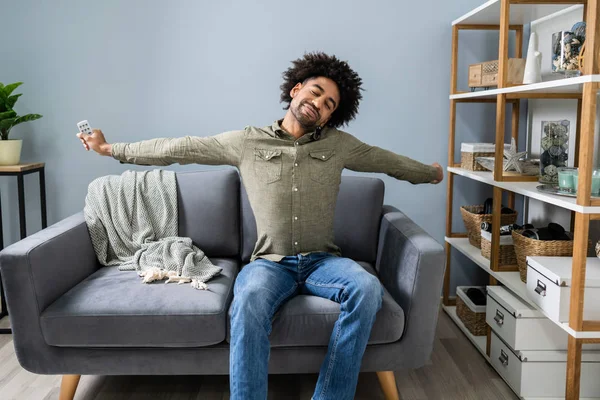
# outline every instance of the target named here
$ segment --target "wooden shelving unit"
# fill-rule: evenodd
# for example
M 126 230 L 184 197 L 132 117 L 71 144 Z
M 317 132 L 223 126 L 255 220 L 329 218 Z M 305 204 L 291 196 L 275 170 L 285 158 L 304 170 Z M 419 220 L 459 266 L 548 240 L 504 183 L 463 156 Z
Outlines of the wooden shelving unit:
M 572 260 L 572 280 L 569 323 L 556 323 L 569 334 L 565 399 L 579 400 L 582 350 L 582 343 L 600 343 L 600 321 L 583 321 L 583 302 L 590 220 L 600 220 L 600 199 L 591 197 L 591 179 L 593 166 L 594 133 L 596 114 L 597 94 L 600 89 L 600 0 L 491 0 L 452 22 L 452 34 L 448 168 L 446 227 L 445 243 L 447 262 L 443 296 L 443 308 L 485 357 L 489 357 L 490 336 L 481 338 L 471 336 L 457 316 L 453 299 L 449 298 L 451 249 L 455 249 L 467 256 L 490 275 L 490 285 L 501 283 L 518 296 L 531 304 L 525 293 L 525 284 L 521 282 L 517 271 L 505 271 L 498 266 L 500 236 L 498 230 L 492 233 L 491 261 L 483 258 L 477 249 L 469 244 L 466 234 L 452 231 L 454 178 L 458 176 L 493 185 L 493 215 L 492 226 L 501 226 L 500 213 L 503 191 L 508 191 L 508 206 L 514 209 L 515 193 L 571 210 L 574 221 L 574 250 Z M 538 192 L 533 178 L 502 172 L 503 146 L 505 142 L 505 121 L 507 105 L 512 107 L 510 136 L 518 143 L 520 99 L 577 99 L 577 124 L 575 154 L 575 163 L 579 168 L 578 194 L 576 198 L 561 197 Z M 514 57 L 522 58 L 524 25 L 562 11 L 578 4 L 583 4 L 586 27 L 586 49 L 584 70 L 582 76 L 527 85 L 507 86 L 507 76 L 509 31 L 515 31 L 516 44 Z M 456 135 L 456 108 L 458 103 L 496 103 L 495 168 L 493 172 L 473 172 L 461 168 L 455 153 Z M 473 92 L 457 92 L 457 77 L 459 32 L 465 30 L 499 30 L 499 72 L 497 89 Z

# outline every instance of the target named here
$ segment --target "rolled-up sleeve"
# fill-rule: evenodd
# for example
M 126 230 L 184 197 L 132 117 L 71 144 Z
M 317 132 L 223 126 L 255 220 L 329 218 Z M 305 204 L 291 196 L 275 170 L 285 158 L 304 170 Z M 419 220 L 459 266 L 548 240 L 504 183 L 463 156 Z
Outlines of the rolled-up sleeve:
M 376 146 L 369 145 L 361 141 L 352 135 L 345 132 L 340 131 L 341 137 L 341 146 L 343 150 L 344 167 L 351 170 L 361 172 L 371 172 L 384 173 L 399 180 L 404 180 L 414 184 L 425 183 L 429 183 L 437 178 L 437 169 L 431 165 L 427 165 L 407 157 Z
M 205 137 L 187 136 L 176 138 L 158 138 L 131 143 L 113 143 L 112 148 L 112 157 L 124 163 L 143 165 L 165 166 L 177 163 L 181 164 L 230 165 L 238 167 L 243 152 L 246 130 L 236 130 L 221 133 L 217 135 Z

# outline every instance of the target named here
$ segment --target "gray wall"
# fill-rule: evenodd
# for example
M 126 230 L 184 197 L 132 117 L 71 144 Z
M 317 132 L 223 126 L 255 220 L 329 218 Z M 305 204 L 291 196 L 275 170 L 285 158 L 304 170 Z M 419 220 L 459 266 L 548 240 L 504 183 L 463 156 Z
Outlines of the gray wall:
M 100 175 L 122 173 L 126 168 L 144 170 L 84 151 L 76 137 L 76 123 L 83 118 L 104 131 L 108 140 L 130 142 L 157 137 L 172 137 L 187 134 L 206 136 L 252 124 L 265 125 L 285 115 L 278 98 L 282 72 L 306 51 L 322 50 L 348 61 L 364 80 L 365 91 L 358 118 L 345 129 L 364 141 L 425 162 L 447 164 L 451 27 L 451 21 L 483 2 L 478 0 L 412 2 L 404 1 L 327 1 L 285 2 L 272 0 L 256 2 L 228 1 L 42 1 L 24 0 L 4 3 L 0 37 L 3 61 L 0 65 L 0 82 L 23 81 L 17 112 L 38 112 L 45 118 L 16 127 L 11 136 L 24 139 L 22 162 L 46 162 L 47 170 L 48 223 L 52 224 L 82 209 L 89 182 Z M 415 186 L 378 174 L 386 183 L 386 202 L 398 206 L 439 241 L 444 241 L 446 184 Z M 460 105 L 457 142 L 494 140 L 494 105 Z M 465 89 L 467 64 L 497 58 L 497 33 L 467 33 L 461 41 L 460 84 Z M 3 206 L 5 245 L 19 239 L 15 179 L 2 178 L 0 185 Z M 492 192 L 489 187 L 457 178 L 455 230 L 464 230 L 457 205 L 480 202 Z M 28 232 L 40 230 L 37 176 L 26 176 Z M 479 271 L 460 258 L 453 266 L 453 284 L 463 284 Z M 208 169 L 212 167 L 173 165 L 170 170 Z M 480 107 L 482 115 L 473 115 Z

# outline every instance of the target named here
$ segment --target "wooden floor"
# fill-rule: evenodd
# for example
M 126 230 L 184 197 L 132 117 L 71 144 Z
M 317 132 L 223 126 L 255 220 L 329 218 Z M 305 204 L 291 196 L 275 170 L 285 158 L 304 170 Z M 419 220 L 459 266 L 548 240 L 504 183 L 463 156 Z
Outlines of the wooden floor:
M 403 400 L 423 399 L 489 400 L 518 399 L 505 383 L 442 310 L 440 316 L 431 364 L 417 370 L 396 372 L 396 380 Z M 82 376 L 75 400 L 119 400 L 150 399 L 173 400 L 177 399 L 198 400 L 229 400 L 229 385 L 228 376 Z M 16 359 L 11 335 L 0 335 L 0 399 L 5 400 L 43 400 L 58 399 L 60 377 L 31 374 L 20 367 Z M 269 400 L 290 399 L 307 400 L 311 398 L 318 377 L 317 373 L 297 375 L 273 375 L 269 377 Z M 362 373 L 359 378 L 355 399 L 373 400 L 384 399 L 375 373 Z M 0 327 L 9 325 L 6 318 L 0 322 Z

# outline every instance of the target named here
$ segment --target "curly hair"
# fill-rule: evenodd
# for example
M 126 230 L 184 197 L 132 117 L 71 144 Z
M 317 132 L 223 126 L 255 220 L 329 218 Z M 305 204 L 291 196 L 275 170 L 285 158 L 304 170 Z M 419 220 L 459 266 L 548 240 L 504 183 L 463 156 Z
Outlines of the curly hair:
M 293 66 L 283 73 L 284 82 L 280 87 L 282 91 L 281 96 L 281 102 L 288 104 L 284 109 L 289 109 L 292 99 L 290 92 L 297 83 L 303 83 L 310 78 L 323 77 L 329 78 L 337 84 L 340 95 L 340 101 L 338 107 L 334 112 L 326 125 L 336 128 L 342 126 L 354 119 L 358 111 L 359 102 L 362 98 L 361 90 L 362 80 L 355 71 L 351 69 L 347 62 L 341 61 L 334 56 L 330 56 L 322 52 L 306 53 L 303 58 L 292 61 Z

